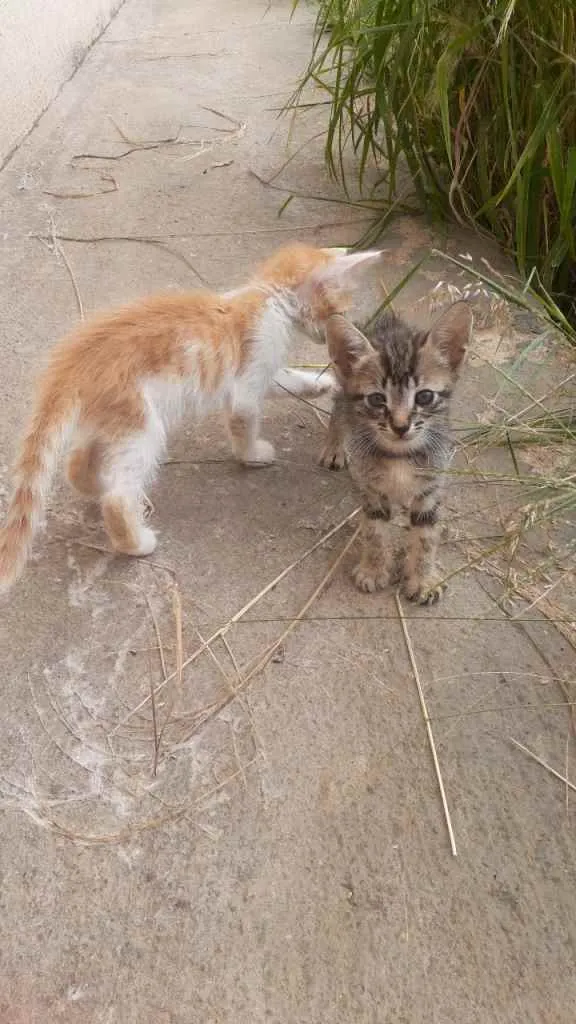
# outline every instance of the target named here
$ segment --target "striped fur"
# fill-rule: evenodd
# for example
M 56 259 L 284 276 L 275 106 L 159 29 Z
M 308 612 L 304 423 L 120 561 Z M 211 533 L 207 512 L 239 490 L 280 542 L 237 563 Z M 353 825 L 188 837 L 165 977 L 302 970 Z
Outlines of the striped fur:
M 338 314 L 328 320 L 327 342 L 342 390 L 336 395 L 327 441 L 320 463 L 335 470 L 346 463 L 363 496 L 362 541 L 361 558 L 355 572 L 355 582 L 361 590 L 372 591 L 395 581 L 399 571 L 405 596 L 421 604 L 435 603 L 442 593 L 435 577 L 435 560 L 439 537 L 444 474 L 453 452 L 449 423 L 450 400 L 470 341 L 473 317 L 466 303 L 457 303 L 448 309 L 430 331 L 418 332 L 390 313 L 379 319 L 369 339 Z M 404 507 L 409 513 L 410 526 L 405 554 L 400 558 L 391 551 L 387 526 L 393 505 Z

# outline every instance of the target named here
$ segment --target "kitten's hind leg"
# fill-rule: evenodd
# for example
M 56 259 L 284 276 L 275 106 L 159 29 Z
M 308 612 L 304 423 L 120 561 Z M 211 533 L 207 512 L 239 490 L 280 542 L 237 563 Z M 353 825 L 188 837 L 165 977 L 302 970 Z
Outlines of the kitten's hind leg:
M 137 557 L 145 556 L 152 553 L 156 549 L 157 540 L 154 531 L 143 523 L 143 512 L 139 501 L 132 496 L 109 493 L 102 497 L 102 510 L 105 528 L 114 549 L 120 553 Z
M 88 498 L 97 498 L 101 492 L 101 469 L 104 450 L 102 443 L 98 441 L 93 441 L 81 446 L 75 447 L 68 456 L 66 471 L 67 478 L 76 491 Z
M 157 542 L 155 532 L 144 523 L 144 487 L 153 475 L 156 466 L 162 439 L 159 432 L 149 431 L 138 433 L 109 449 L 102 469 L 102 490 L 101 501 L 104 524 L 111 543 L 116 551 L 133 556 L 144 556 L 154 552 Z

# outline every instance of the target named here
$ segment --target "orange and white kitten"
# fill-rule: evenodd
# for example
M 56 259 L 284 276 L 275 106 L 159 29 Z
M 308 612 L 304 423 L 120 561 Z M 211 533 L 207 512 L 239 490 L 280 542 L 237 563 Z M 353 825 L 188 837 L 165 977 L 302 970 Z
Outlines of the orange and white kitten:
M 299 331 L 323 342 L 326 320 L 348 306 L 346 288 L 352 270 L 381 256 L 378 252 L 357 253 L 295 245 L 281 249 L 263 263 L 247 286 L 222 295 L 202 291 L 151 297 L 82 325 L 55 347 L 39 385 L 33 413 L 14 471 L 14 491 L 0 538 L 0 591 L 8 589 L 22 571 L 42 516 L 47 494 L 60 454 L 68 448 L 67 477 L 77 490 L 100 501 L 106 530 L 115 551 L 141 557 L 154 551 L 157 536 L 143 521 L 142 495 L 146 486 L 152 481 L 169 430 L 187 410 L 199 417 L 222 407 L 226 411 L 233 450 L 238 459 L 248 465 L 270 464 L 274 459 L 274 446 L 259 436 L 260 411 L 265 395 L 273 385 L 297 394 L 317 394 L 333 384 L 328 376 L 283 368 L 291 340 Z

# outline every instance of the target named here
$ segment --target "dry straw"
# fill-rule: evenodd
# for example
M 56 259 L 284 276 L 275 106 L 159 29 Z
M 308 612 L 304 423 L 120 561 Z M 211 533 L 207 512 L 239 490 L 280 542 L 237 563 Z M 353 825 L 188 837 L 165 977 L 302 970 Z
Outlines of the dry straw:
M 415 656 L 412 641 L 407 626 L 401 602 L 397 593 L 395 597 L 400 622 L 403 633 L 409 659 L 411 664 L 413 676 L 415 681 L 428 737 L 431 752 L 440 793 L 453 856 L 457 857 L 457 850 L 453 828 L 435 742 L 433 733 Z
M 222 637 L 285 578 L 291 572 L 353 520 L 360 510 L 356 509 L 325 534 L 301 555 L 296 559 L 263 588 L 229 619 L 224 625 L 220 627 L 207 639 L 187 658 L 183 661 L 179 669 L 180 673 L 199 658 L 214 642 Z M 112 735 L 151 701 L 149 694 L 125 716 L 112 732 Z M 177 672 L 172 672 L 164 678 L 155 689 L 155 697 L 176 676 Z
M 307 612 L 330 582 L 339 566 L 358 537 L 359 529 L 358 527 L 337 555 L 320 582 L 292 620 L 279 636 L 266 649 L 262 655 L 258 656 L 250 669 L 244 674 L 239 676 L 236 687 L 231 686 L 226 674 L 210 647 L 210 641 L 204 641 L 203 649 L 207 648 L 220 669 L 228 685 L 228 694 L 220 700 L 211 704 L 197 715 L 197 720 L 187 735 L 187 740 L 208 722 L 218 715 L 235 700 L 256 676 L 261 673 L 277 651 L 299 623 L 303 621 Z
M 576 785 L 567 778 L 553 768 L 545 761 L 528 748 L 518 741 L 511 737 L 509 737 L 511 742 L 533 760 L 535 761 L 543 767 L 550 773 L 562 782 L 563 782 L 566 787 L 576 792 Z

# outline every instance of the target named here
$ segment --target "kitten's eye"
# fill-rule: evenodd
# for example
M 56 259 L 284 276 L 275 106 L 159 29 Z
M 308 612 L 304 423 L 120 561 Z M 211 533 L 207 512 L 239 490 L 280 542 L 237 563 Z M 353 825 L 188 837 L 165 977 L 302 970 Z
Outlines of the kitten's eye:
M 376 392 L 366 396 L 366 401 L 369 406 L 376 409 L 380 408 L 384 408 L 386 405 L 386 398 L 382 393 Z
M 424 389 L 416 393 L 415 398 L 416 404 L 422 407 L 430 405 L 433 401 L 435 396 L 433 391 L 428 389 Z

